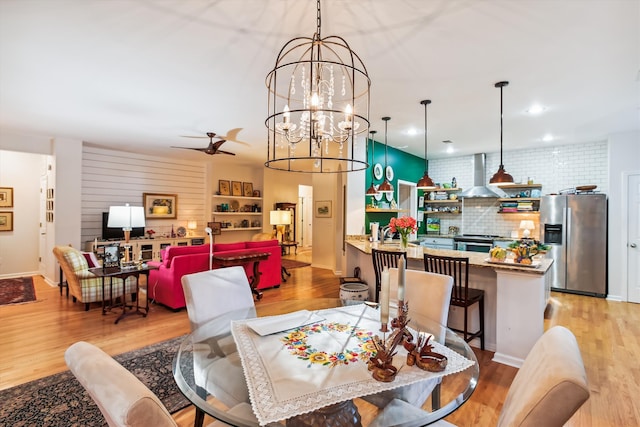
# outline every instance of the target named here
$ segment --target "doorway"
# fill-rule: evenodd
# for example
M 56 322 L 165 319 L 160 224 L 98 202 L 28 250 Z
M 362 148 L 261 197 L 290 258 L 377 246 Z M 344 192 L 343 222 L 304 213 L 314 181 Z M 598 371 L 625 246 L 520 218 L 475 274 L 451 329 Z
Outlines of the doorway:
M 398 208 L 404 212 L 398 214 L 398 216 L 410 216 L 417 219 L 417 192 L 416 183 L 402 180 L 397 180 L 397 194 Z M 417 234 L 410 234 L 410 239 L 417 239 Z
M 640 203 L 640 174 L 629 174 L 627 177 L 627 223 L 626 244 L 627 277 L 628 297 L 628 302 L 640 303 Z
M 298 198 L 299 214 L 297 220 L 297 228 L 299 231 L 297 238 L 302 248 L 311 248 L 313 243 L 312 239 L 313 233 L 313 187 L 306 185 L 298 185 Z

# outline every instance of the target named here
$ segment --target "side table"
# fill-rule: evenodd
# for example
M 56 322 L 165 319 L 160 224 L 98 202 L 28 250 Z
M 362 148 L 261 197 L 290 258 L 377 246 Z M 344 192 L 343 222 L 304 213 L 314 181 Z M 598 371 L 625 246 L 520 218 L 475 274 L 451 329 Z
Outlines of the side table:
M 294 246 L 294 254 L 298 255 L 297 254 L 297 248 L 298 242 L 288 241 L 284 241 L 280 243 L 280 245 L 282 249 L 282 255 L 285 255 L 285 247 L 287 251 L 287 254 L 290 254 L 290 248 Z
M 257 289 L 260 279 L 261 274 L 259 271 L 259 262 L 266 259 L 270 256 L 270 252 L 249 252 L 247 253 L 243 253 L 232 255 L 217 255 L 213 254 L 212 258 L 214 263 L 223 267 L 237 266 L 241 266 L 246 264 L 253 263 L 253 275 L 250 279 L 250 283 L 251 291 L 259 301 L 262 297 L 262 293 Z
M 107 307 L 105 303 L 105 279 L 109 277 L 109 284 L 110 308 L 114 307 L 113 303 L 112 282 L 113 278 L 119 278 L 123 280 L 122 289 L 122 303 L 123 311 L 117 318 L 114 323 L 116 324 L 123 318 L 132 314 L 139 314 L 146 318 L 149 311 L 148 284 L 148 280 L 149 272 L 158 268 L 153 266 L 149 266 L 142 268 L 131 268 L 123 269 L 119 267 L 108 267 L 106 268 L 100 267 L 89 269 L 94 275 L 102 278 L 102 314 L 106 314 Z M 129 307 L 126 302 L 126 289 L 125 282 L 128 277 L 135 277 L 136 281 L 135 306 L 135 310 L 127 311 L 128 307 L 133 309 L 133 303 Z M 147 288 L 147 294 L 145 298 L 145 307 L 140 307 L 140 284 L 139 279 L 140 275 L 146 276 Z

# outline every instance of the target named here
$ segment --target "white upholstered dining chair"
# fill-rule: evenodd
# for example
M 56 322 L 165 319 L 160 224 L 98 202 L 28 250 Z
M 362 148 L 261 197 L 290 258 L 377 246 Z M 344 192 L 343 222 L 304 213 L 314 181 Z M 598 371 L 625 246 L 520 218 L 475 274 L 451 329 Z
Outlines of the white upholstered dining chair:
M 229 322 L 235 318 L 244 320 L 246 311 L 254 311 L 254 300 L 244 268 L 235 266 L 185 275 L 181 280 L 185 296 L 186 306 L 192 332 L 194 355 L 194 377 L 200 397 L 205 399 L 208 391 L 220 401 L 229 407 L 231 412 L 239 410 L 248 417 L 253 417 L 250 407 L 248 390 L 244 378 L 241 362 L 232 337 L 228 334 Z M 197 409 L 195 426 L 202 425 L 204 413 Z M 225 319 L 218 322 L 208 322 L 214 318 L 220 319 L 221 315 Z M 217 337 L 216 329 L 220 329 L 221 337 Z M 199 340 L 200 333 L 204 338 Z M 221 377 L 229 380 L 221 381 Z
M 589 397 L 590 394 L 583 362 L 577 342 L 572 332 L 565 327 L 555 326 L 544 333 L 534 345 L 514 379 L 507 394 L 497 425 L 499 427 L 562 427 Z M 389 426 L 409 421 L 423 416 L 418 409 L 400 400 L 395 400 L 389 404 L 372 424 L 379 427 Z M 430 425 L 438 427 L 456 427 L 443 419 Z
M 444 342 L 449 306 L 453 283 L 453 279 L 449 276 L 417 270 L 405 269 L 405 300 L 409 306 L 409 317 L 415 325 L 426 324 L 425 320 L 438 323 L 442 328 L 438 331 L 432 331 L 435 339 Z M 397 389 L 364 397 L 363 399 L 381 408 L 386 406 L 395 399 L 401 399 L 414 406 L 421 406 L 437 385 L 434 381 L 432 387 L 417 384 L 401 387 Z M 390 317 L 396 317 L 398 302 L 397 296 L 398 278 L 398 268 L 389 268 L 390 296 Z
M 95 402 L 104 416 L 109 426 L 117 427 L 178 426 L 157 396 L 142 383 L 139 379 L 106 353 L 96 346 L 86 342 L 80 341 L 70 346 L 65 353 L 65 361 L 71 371 Z

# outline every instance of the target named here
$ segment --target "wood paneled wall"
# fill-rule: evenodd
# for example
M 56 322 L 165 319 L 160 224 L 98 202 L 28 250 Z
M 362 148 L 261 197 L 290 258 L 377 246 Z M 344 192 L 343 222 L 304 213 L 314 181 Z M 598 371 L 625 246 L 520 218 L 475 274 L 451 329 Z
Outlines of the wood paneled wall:
M 128 203 L 133 206 L 143 206 L 143 193 L 177 194 L 177 219 L 146 220 L 146 229 L 153 229 L 158 233 L 169 233 L 172 227 L 186 226 L 189 219 L 198 220 L 198 229 L 206 228 L 206 180 L 207 175 L 205 163 L 192 162 L 170 158 L 162 158 L 133 153 L 107 150 L 84 145 L 82 159 L 82 217 L 81 234 L 83 243 L 101 237 L 102 212 L 107 212 L 110 205 L 121 205 Z

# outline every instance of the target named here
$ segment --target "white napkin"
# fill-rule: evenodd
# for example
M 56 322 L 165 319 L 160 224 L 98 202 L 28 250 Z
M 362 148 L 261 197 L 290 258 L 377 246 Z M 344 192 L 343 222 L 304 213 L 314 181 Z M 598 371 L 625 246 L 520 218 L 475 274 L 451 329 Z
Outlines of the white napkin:
M 258 318 L 254 320 L 250 320 L 246 322 L 249 327 L 261 336 L 269 335 L 275 333 L 295 328 L 301 326 L 322 321 L 324 318 L 313 312 L 305 310 L 298 311 L 282 315 L 273 316 Z

